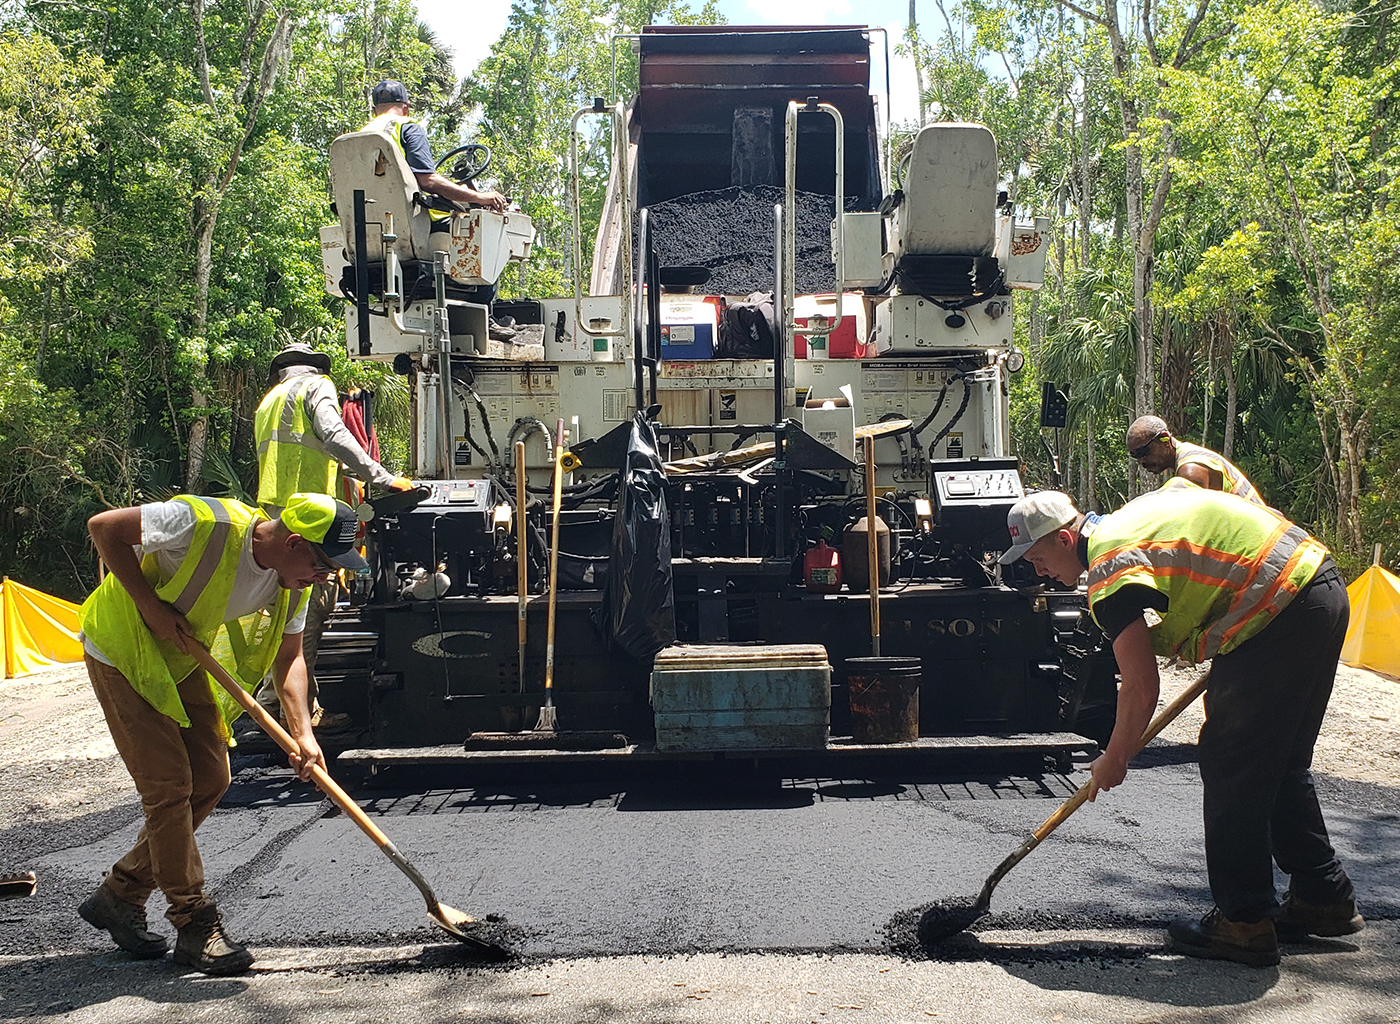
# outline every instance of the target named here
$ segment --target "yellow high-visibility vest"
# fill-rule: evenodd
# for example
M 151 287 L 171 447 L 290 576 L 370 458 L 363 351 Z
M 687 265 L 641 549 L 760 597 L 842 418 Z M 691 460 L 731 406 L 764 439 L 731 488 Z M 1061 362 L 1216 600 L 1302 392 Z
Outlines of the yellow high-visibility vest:
M 298 493 L 319 493 L 335 496 L 339 461 L 330 455 L 314 431 L 312 420 L 305 407 L 306 392 L 324 376 L 317 374 L 302 374 L 281 382 L 268 391 L 256 411 L 254 424 L 259 468 L 258 503 L 264 506 L 284 507 L 292 495 Z
M 1222 473 L 1222 490 L 1262 506 L 1268 507 L 1245 475 L 1238 468 L 1219 454 L 1205 447 L 1177 439 L 1175 471 L 1179 474 L 1182 467 L 1187 464 L 1197 463 Z
M 250 691 L 258 685 L 273 665 L 286 623 L 305 599 L 305 592 L 281 590 L 272 611 L 262 610 L 229 623 L 224 620 L 247 534 L 267 516 L 259 510 L 233 500 L 179 494 L 175 500 L 185 501 L 195 513 L 196 525 L 191 545 L 174 576 L 162 583 L 155 554 L 146 554 L 140 568 L 159 598 L 183 614 L 194 629 L 196 637 Z M 191 722 L 177 691 L 177 683 L 199 667 L 197 660 L 154 638 L 129 593 L 114 574 L 109 573 L 79 609 L 79 624 L 84 633 L 154 709 L 187 728 Z M 224 704 L 226 723 L 235 718 L 228 703 Z
M 1232 650 L 1264 628 L 1312 578 L 1328 553 L 1326 547 L 1298 526 L 1269 509 L 1182 481 L 1180 485 L 1144 494 L 1101 520 L 1088 537 L 1088 597 L 1092 614 L 1099 603 L 1128 584 L 1141 584 L 1168 595 L 1168 608 L 1149 630 L 1155 653 L 1199 663 Z

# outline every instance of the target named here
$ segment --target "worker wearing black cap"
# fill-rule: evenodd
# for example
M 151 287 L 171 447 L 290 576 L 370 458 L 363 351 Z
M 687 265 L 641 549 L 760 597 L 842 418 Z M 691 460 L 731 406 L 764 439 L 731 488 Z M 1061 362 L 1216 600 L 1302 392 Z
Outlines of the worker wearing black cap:
M 330 357 L 304 343 L 290 343 L 272 359 L 269 372 L 270 389 L 262 400 L 254 417 L 259 469 L 258 504 L 275 520 L 293 493 L 313 492 L 335 497 L 342 465 L 358 479 L 398 490 L 411 489 L 412 481 L 394 475 L 369 455 L 342 421 L 338 390 L 329 376 Z M 313 588 L 303 640 L 313 726 L 330 731 L 350 724 L 348 714 L 326 712 L 320 705 L 314 667 L 325 624 L 335 604 L 339 583 L 322 581 Z M 275 711 L 276 696 L 268 684 L 257 694 L 260 702 Z

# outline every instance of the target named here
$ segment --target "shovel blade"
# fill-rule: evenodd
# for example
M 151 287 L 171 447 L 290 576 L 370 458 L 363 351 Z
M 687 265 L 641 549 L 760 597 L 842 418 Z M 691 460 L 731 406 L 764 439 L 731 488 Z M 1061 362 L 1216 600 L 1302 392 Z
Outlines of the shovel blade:
M 918 927 L 918 940 L 925 949 L 932 949 L 953 936 L 965 930 L 988 912 L 990 908 L 980 900 L 961 898 L 928 906 L 920 916 Z
M 488 941 L 470 933 L 469 927 L 477 923 L 476 919 L 455 908 L 439 902 L 428 911 L 432 923 L 478 953 L 496 959 L 506 959 L 512 955 L 508 949 L 496 943 Z

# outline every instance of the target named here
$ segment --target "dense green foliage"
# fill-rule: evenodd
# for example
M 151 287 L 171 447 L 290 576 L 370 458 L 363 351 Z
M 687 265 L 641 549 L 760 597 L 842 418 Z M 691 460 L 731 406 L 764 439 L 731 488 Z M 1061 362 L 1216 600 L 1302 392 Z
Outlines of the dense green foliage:
M 1275 505 L 1318 532 L 1353 566 L 1379 541 L 1394 560 L 1400 541 L 1396 499 L 1395 327 L 1400 311 L 1400 222 L 1397 218 L 1396 78 L 1400 62 L 1393 7 L 1304 0 L 1142 0 L 1119 7 L 1100 0 L 966 0 L 939 6 L 941 32 L 920 31 L 918 50 L 931 118 L 981 120 L 998 133 L 1003 173 L 1023 213 L 1053 213 L 1057 233 L 1045 289 L 1033 298 L 1022 328 L 1039 377 L 1069 386 L 1072 422 L 1059 441 L 1068 488 L 1090 505 L 1110 509 L 1145 485 L 1123 455 L 1123 429 L 1135 415 L 1159 412 L 1179 435 L 1219 449 L 1242 467 Z M 1019 451 L 1050 473 L 1036 434 L 1036 391 L 1023 381 L 1015 411 Z
M 387 464 L 402 466 L 408 403 L 402 381 L 380 365 L 345 360 L 339 306 L 323 291 L 316 229 L 328 220 L 326 146 L 367 119 L 369 85 L 387 75 L 408 82 L 437 152 L 476 138 L 493 146 L 495 183 L 533 216 L 541 234 L 531 263 L 502 283 L 505 294 L 557 294 L 573 287 L 567 166 L 569 117 L 594 96 L 635 89 L 636 57 L 612 36 L 655 22 L 717 21 L 714 6 L 671 0 L 515 0 L 505 31 L 469 80 L 454 79 L 448 47 L 418 21 L 412 0 L 192 0 L 178 6 L 117 0 L 101 5 L 55 2 L 9 5 L 0 34 L 0 571 L 66 596 L 81 596 L 96 570 L 82 523 L 92 512 L 192 489 L 246 496 L 255 478 L 250 426 L 270 356 L 287 340 L 305 339 L 336 355 L 335 379 L 375 390 Z M 1140 0 L 1119 9 L 1099 0 L 943 0 L 904 43 L 919 63 L 925 117 L 984 121 L 997 133 L 1004 176 L 1022 213 L 1051 213 L 1055 239 L 1045 289 L 1019 300 L 1021 340 L 1032 360 L 1012 391 L 1017 447 L 1042 483 L 1050 473 L 1035 422 L 1040 380 L 1069 387 L 1072 424 L 1056 439 L 1068 490 L 1104 510 L 1143 487 L 1122 451 L 1123 429 L 1135 413 L 1158 411 L 1184 436 L 1224 451 L 1285 511 L 1319 531 L 1355 564 L 1379 540 L 1392 558 L 1400 547 L 1400 404 L 1396 345 L 1400 299 L 1395 90 L 1400 53 L 1391 7 L 1304 0 Z M 606 186 L 610 137 L 602 119 L 588 119 L 582 142 L 585 265 Z

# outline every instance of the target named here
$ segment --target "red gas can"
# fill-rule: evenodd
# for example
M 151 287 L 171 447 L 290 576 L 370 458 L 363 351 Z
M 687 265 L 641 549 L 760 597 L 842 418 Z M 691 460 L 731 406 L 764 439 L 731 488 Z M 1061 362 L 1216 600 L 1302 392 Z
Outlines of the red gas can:
M 808 590 L 819 593 L 834 593 L 840 590 L 842 582 L 842 574 L 839 550 L 829 547 L 824 538 L 819 540 L 816 546 L 807 550 L 804 561 L 804 581 Z

